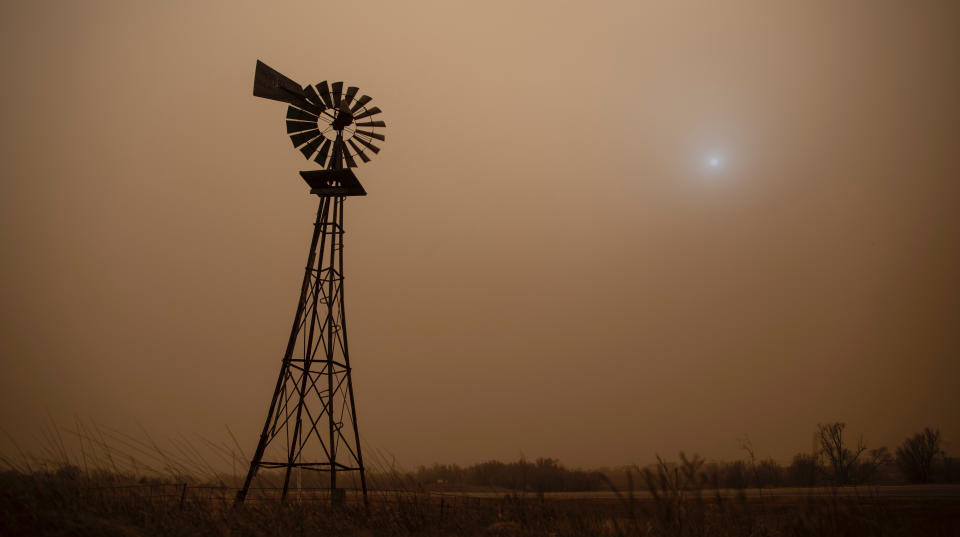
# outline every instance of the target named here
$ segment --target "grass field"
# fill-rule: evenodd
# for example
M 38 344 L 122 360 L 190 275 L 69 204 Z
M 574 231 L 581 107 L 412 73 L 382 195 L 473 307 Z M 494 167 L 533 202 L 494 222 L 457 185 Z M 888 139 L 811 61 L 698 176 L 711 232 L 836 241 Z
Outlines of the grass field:
M 359 493 L 349 492 L 344 504 L 331 506 L 322 475 L 295 479 L 307 489 L 290 491 L 286 502 L 280 502 L 276 476 L 264 474 L 243 505 L 233 505 L 241 476 L 235 470 L 245 468 L 242 451 L 208 443 L 233 472 L 219 472 L 189 442 L 165 451 L 147 436 L 143 440 L 79 424 L 76 431 L 51 429 L 49 446 L 34 456 L 15 448 L 19 456 L 0 455 L 0 536 L 415 536 L 665 536 L 686 537 L 735 536 L 960 536 L 960 484 L 798 488 L 722 488 L 715 472 L 707 471 L 702 458 L 681 456 L 679 464 L 666 463 L 603 474 L 605 489 L 582 492 L 528 492 L 489 487 L 426 484 L 413 473 L 398 471 L 385 456 L 373 457 L 368 481 L 373 487 L 366 505 Z M 77 439 L 79 456 L 70 454 L 69 435 Z
M 105 473 L 90 477 L 68 467 L 57 471 L 26 473 L 11 471 L 0 474 L 0 535 L 79 535 L 120 536 L 156 535 L 305 536 L 585 536 L 854 536 L 859 535 L 900 536 L 960 536 L 960 487 L 889 487 L 883 488 L 740 491 L 695 489 L 675 490 L 652 487 L 644 491 L 526 494 L 496 492 L 444 493 L 393 491 L 373 491 L 366 507 L 358 495 L 350 495 L 344 505 L 331 506 L 323 492 L 314 491 L 279 502 L 267 491 L 255 492 L 243 506 L 233 507 L 234 488 L 153 481 L 145 482 Z

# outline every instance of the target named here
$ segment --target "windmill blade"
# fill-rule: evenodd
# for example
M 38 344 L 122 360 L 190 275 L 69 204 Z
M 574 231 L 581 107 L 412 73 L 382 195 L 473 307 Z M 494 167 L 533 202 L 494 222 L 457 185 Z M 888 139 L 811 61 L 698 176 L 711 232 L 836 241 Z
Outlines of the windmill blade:
M 347 90 L 342 101 L 342 106 L 349 106 L 357 92 L 359 88 L 351 86 Z
M 337 152 L 337 156 L 338 156 L 336 165 L 338 169 L 342 169 L 347 167 L 345 160 L 344 154 L 347 150 L 346 146 L 341 139 L 339 144 L 335 141 L 335 147 L 338 147 Z
M 342 137 L 338 137 L 334 142 L 334 146 L 337 156 L 337 166 L 342 168 L 344 164 L 345 155 L 348 151 Z
M 291 137 L 294 147 L 299 147 L 309 141 L 316 137 L 321 135 L 320 131 L 316 129 L 304 132 L 297 134 L 292 135 Z
M 386 127 L 386 126 L 385 122 L 381 121 L 369 121 L 367 122 L 357 123 L 357 126 L 370 127 Z
M 253 95 L 259 97 L 294 104 L 305 102 L 305 98 L 302 87 L 296 82 L 268 66 L 261 61 L 257 60 L 255 72 Z
M 329 150 L 331 146 L 331 141 L 325 137 L 323 137 L 322 144 L 318 153 L 314 160 L 323 167 L 326 162 L 328 155 Z
M 360 143 L 372 151 L 376 154 L 378 153 L 380 149 L 376 146 L 369 142 L 361 138 L 356 138 Z
M 365 163 L 369 162 L 370 158 L 366 156 L 364 152 L 354 143 L 352 139 L 346 140 L 352 148 L 361 159 Z
M 304 90 L 304 94 L 307 100 L 311 103 L 321 108 L 321 109 L 325 107 L 324 103 L 316 91 L 313 87 L 308 85 Z
M 357 120 L 370 116 L 380 113 L 382 111 L 378 107 L 374 106 L 360 114 L 355 116 L 354 119 Z
M 341 168 L 341 158 L 342 152 L 340 146 L 341 142 L 342 143 L 340 138 L 337 138 L 333 143 L 333 147 L 330 161 L 328 164 L 328 168 L 337 169 Z
M 292 106 L 288 108 L 286 118 L 291 119 L 306 121 L 311 121 L 315 122 L 318 120 L 318 116 L 310 112 L 304 111 Z
M 297 132 L 300 132 L 312 129 L 317 129 L 317 125 L 316 121 L 308 122 L 310 121 L 301 121 L 287 120 L 286 125 L 287 133 L 289 134 Z
M 373 99 L 366 95 L 362 95 L 356 102 L 351 109 L 352 112 L 356 112 L 358 110 L 367 103 Z
M 333 105 L 328 86 L 326 81 L 324 81 L 316 85 L 316 89 L 320 97 L 327 107 L 332 107 Z
M 358 134 L 383 141 L 385 140 L 385 136 L 381 134 L 371 132 L 363 130 L 357 129 L 356 132 Z
M 351 154 L 349 150 L 346 146 L 346 144 L 341 141 L 342 149 L 343 154 L 349 168 L 356 168 L 358 163 L 353 159 Z
M 305 158 L 310 159 L 319 146 L 326 137 L 320 136 L 305 144 L 302 148 L 298 149 L 304 154 Z
M 341 100 L 343 83 L 342 80 L 338 82 L 334 82 L 331 86 L 334 107 L 339 108 Z

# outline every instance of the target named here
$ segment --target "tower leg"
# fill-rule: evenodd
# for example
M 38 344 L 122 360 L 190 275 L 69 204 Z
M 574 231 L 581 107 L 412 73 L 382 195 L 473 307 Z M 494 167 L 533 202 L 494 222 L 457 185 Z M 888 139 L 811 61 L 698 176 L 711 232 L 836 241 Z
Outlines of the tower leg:
M 364 504 L 368 505 L 367 487 L 365 476 L 365 468 L 363 463 L 361 443 L 360 442 L 353 387 L 352 384 L 352 376 L 348 374 L 346 378 L 349 397 L 349 404 L 351 412 L 351 419 L 353 426 L 354 439 L 356 451 L 356 459 L 358 463 L 361 487 Z M 344 360 L 348 373 L 351 369 L 349 355 L 345 306 L 344 291 L 341 287 L 340 296 L 341 314 L 343 338 L 343 348 Z M 344 210 L 341 197 L 339 220 L 342 225 L 343 220 Z M 343 250 L 342 245 L 339 251 L 339 264 L 342 269 L 343 265 Z
M 348 350 L 343 292 L 343 197 L 323 196 L 319 206 L 297 309 L 275 389 L 261 435 L 242 488 L 237 493 L 235 505 L 243 502 L 257 473 L 262 469 L 284 469 L 281 499 L 287 498 L 292 470 L 328 471 L 332 502 L 344 497 L 337 487 L 337 472 L 358 470 L 365 504 L 367 500 L 365 472 L 362 460 Z M 344 434 L 345 420 L 351 421 L 352 439 Z M 320 433 L 324 420 L 327 431 L 324 439 Z M 282 455 L 273 444 L 284 443 Z

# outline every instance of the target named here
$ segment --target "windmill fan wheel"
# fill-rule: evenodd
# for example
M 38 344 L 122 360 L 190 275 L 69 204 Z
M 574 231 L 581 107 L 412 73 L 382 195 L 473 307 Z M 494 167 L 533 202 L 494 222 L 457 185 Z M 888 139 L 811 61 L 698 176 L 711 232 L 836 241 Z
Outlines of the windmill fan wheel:
M 313 160 L 327 169 L 357 168 L 357 158 L 365 163 L 381 149 L 375 143 L 386 139 L 381 130 L 387 125 L 375 117 L 382 112 L 377 106 L 370 107 L 371 96 L 363 95 L 356 99 L 359 89 L 351 85 L 344 90 L 342 81 L 329 84 L 325 81 L 303 88 L 306 101 L 290 105 L 286 115 L 286 127 L 294 146 L 309 160 Z

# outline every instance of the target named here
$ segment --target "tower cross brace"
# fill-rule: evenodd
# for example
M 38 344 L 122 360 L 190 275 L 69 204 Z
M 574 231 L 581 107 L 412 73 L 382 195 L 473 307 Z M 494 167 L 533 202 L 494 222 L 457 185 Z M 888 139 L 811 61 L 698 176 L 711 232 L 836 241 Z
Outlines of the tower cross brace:
M 299 299 L 276 385 L 261 435 L 242 488 L 238 491 L 235 503 L 243 502 L 257 473 L 262 470 L 283 470 L 281 499 L 286 499 L 293 469 L 329 473 L 329 486 L 332 502 L 342 501 L 345 492 L 338 487 L 338 473 L 358 472 L 363 499 L 367 500 L 366 479 L 359 437 L 350 365 L 344 304 L 343 265 L 343 221 L 344 195 L 328 195 L 321 192 L 331 189 L 322 185 L 313 192 L 321 195 Z

